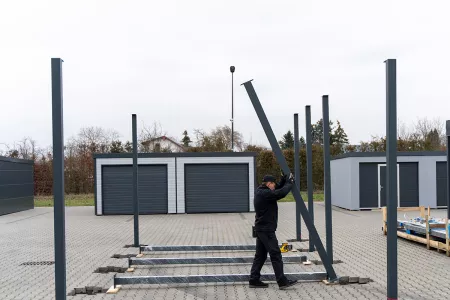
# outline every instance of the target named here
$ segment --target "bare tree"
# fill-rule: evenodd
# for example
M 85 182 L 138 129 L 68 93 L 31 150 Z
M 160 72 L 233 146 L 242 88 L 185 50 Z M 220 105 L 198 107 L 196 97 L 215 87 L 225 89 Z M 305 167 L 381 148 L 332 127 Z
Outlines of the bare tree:
M 142 152 L 149 152 L 152 150 L 151 147 L 151 143 L 148 143 L 151 141 L 156 138 L 163 136 L 167 136 L 167 132 L 163 130 L 163 129 L 160 123 L 155 121 L 153 124 L 149 125 L 145 125 L 145 123 L 143 123 L 142 128 L 138 137 L 139 151 Z

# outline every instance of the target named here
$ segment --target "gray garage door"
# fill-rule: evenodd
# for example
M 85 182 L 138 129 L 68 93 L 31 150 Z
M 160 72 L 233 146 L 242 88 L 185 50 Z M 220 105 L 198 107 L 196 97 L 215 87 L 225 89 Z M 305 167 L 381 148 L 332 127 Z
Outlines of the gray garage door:
M 34 185 L 33 164 L 8 161 L 0 159 L 0 215 L 12 213 L 34 208 Z
M 400 197 L 400 207 L 415 207 L 419 206 L 419 194 L 418 171 L 418 163 L 410 162 L 412 163 L 398 163 L 399 167 L 399 186 L 398 186 Z M 380 183 L 381 187 L 380 192 L 380 200 L 381 206 L 386 206 L 386 166 L 381 166 L 380 171 Z
M 360 208 L 374 208 L 378 207 L 378 163 L 360 163 L 359 168 L 359 180 L 360 204 Z
M 436 175 L 437 187 L 436 185 L 437 191 L 437 206 L 447 206 L 447 192 L 448 194 L 447 187 L 447 167 L 446 162 L 437 162 L 436 165 Z
M 121 165 L 119 166 L 102 166 L 102 196 L 103 214 L 107 215 L 116 214 L 133 214 L 132 191 L 132 165 Z M 138 194 L 140 205 L 140 214 L 168 214 L 168 186 L 167 165 L 139 165 L 138 174 Z
M 249 175 L 248 164 L 185 164 L 185 193 L 186 213 L 228 212 L 249 212 Z

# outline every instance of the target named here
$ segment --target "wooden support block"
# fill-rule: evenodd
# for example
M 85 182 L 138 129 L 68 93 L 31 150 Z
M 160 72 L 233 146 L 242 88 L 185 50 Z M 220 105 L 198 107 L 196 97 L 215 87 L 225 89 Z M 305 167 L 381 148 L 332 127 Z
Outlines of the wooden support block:
M 313 263 L 310 261 L 307 261 L 303 262 L 303 265 L 310 265 Z
M 382 207 L 382 215 L 383 221 L 382 226 L 384 235 L 387 235 L 387 207 Z
M 107 294 L 117 294 L 121 288 L 123 286 L 119 285 L 118 286 L 117 284 L 115 289 L 114 286 L 111 286 L 106 293 Z
M 425 219 L 426 223 L 426 237 L 427 243 L 426 243 L 428 251 L 429 249 L 430 251 L 430 237 L 429 216 L 427 215 Z
M 446 223 L 445 221 L 446 227 L 446 254 L 449 258 L 450 256 L 450 224 L 449 219 L 446 219 Z
M 126 272 L 134 272 L 135 268 L 131 267 L 127 269 Z
M 420 206 L 420 215 L 423 220 L 425 217 L 425 207 L 424 206 Z
M 144 256 L 145 255 L 141 253 L 142 254 L 139 254 L 135 257 L 140 258 Z

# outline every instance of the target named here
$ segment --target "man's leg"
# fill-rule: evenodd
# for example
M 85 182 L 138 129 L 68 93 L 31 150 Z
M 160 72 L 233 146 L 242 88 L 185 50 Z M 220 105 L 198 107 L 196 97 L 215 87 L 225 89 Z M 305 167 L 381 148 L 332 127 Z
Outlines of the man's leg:
M 276 237 L 275 232 L 266 232 L 262 240 L 265 246 L 269 253 L 271 261 L 278 284 L 283 284 L 288 281 L 284 274 L 282 257 L 277 238 Z
M 250 285 L 252 285 L 258 282 L 260 282 L 260 272 L 267 258 L 267 250 L 264 244 L 261 240 L 260 236 L 261 236 L 262 232 L 256 232 L 257 237 L 256 238 L 256 251 L 255 256 L 251 270 L 250 279 Z

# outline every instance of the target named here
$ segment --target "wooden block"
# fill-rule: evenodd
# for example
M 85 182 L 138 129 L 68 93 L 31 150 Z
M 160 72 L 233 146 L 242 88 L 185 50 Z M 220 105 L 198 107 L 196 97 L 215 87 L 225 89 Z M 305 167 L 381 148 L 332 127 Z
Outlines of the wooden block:
M 139 254 L 135 257 L 140 258 L 144 256 L 145 255 L 141 253 L 142 254 Z
M 299 250 L 295 249 L 290 250 L 293 252 L 299 252 L 297 251 Z
M 128 272 L 134 272 L 135 268 L 131 267 L 132 268 L 129 268 L 125 271 Z
M 117 294 L 121 288 L 122 287 L 121 285 L 117 285 L 115 289 L 114 286 L 111 286 L 106 293 L 107 294 Z
M 310 265 L 313 263 L 310 261 L 307 261 L 303 262 L 303 265 Z

